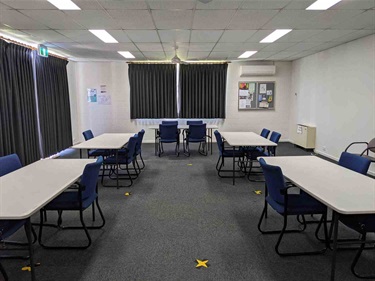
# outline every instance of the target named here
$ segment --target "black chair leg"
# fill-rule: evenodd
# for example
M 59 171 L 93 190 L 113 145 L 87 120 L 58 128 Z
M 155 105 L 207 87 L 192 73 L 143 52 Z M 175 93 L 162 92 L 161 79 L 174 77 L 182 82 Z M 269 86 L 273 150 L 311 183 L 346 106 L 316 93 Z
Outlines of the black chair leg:
M 366 233 L 363 233 L 360 241 L 362 242 L 351 265 L 351 271 L 357 278 L 366 279 L 370 279 L 374 280 L 375 279 L 375 275 L 363 275 L 358 273 L 355 269 L 356 266 L 362 253 L 365 248 L 366 240 Z
M 141 167 L 142 171 L 145 167 L 145 163 L 143 159 L 141 152 L 139 155 L 142 163 L 142 169 Z
M 221 158 L 221 156 L 219 156 L 216 166 L 216 170 L 219 171 L 218 166 L 220 162 Z
M 4 268 L 0 262 L 0 271 L 3 276 L 4 280 L 6 281 L 10 280 L 8 278 L 8 276 Z
M 95 221 L 95 202 L 93 202 L 92 207 L 92 220 Z

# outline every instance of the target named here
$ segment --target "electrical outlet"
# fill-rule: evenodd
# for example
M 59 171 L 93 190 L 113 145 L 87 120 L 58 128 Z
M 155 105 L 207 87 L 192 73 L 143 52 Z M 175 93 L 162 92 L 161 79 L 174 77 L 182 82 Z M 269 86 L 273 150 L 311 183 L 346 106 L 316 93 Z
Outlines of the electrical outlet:
M 325 153 L 327 149 L 326 150 L 326 146 L 323 146 L 322 149 Z

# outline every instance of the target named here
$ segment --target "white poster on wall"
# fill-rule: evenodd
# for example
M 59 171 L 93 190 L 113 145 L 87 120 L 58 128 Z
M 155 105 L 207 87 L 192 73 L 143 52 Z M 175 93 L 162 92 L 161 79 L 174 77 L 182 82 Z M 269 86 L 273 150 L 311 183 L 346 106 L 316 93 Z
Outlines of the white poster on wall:
M 97 98 L 98 100 L 98 104 L 103 105 L 111 105 L 111 95 L 106 92 L 107 93 L 104 93 L 98 94 Z

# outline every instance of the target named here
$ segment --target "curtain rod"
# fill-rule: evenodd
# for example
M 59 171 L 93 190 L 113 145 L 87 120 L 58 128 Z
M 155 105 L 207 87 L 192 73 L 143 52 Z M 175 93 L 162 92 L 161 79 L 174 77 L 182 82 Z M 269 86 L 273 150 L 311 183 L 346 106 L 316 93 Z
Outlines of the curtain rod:
M 37 48 L 27 45 L 11 39 L 4 37 L 0 35 L 0 39 L 2 39 L 8 42 L 10 42 L 17 45 L 33 50 L 37 50 Z M 64 57 L 51 53 L 49 55 L 54 57 L 68 61 L 68 59 Z

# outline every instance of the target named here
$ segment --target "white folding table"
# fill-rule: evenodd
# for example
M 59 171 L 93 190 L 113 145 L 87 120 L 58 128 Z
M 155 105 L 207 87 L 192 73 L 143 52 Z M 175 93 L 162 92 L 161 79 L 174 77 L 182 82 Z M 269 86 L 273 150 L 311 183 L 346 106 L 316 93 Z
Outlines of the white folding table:
M 118 172 L 119 168 L 118 159 L 118 150 L 124 147 L 125 144 L 129 141 L 130 137 L 133 137 L 135 133 L 106 133 L 96 137 L 73 146 L 72 148 L 80 150 L 80 157 L 82 157 L 82 150 L 85 149 L 89 150 L 92 149 L 102 149 L 115 150 L 116 163 L 117 171 L 116 183 L 116 187 L 119 188 L 119 177 Z
M 235 183 L 235 154 L 234 152 L 236 147 L 241 147 L 250 146 L 255 147 L 259 146 L 266 147 L 273 146 L 277 146 L 277 144 L 253 132 L 220 132 L 221 135 L 228 144 L 228 145 L 233 147 L 233 186 Z
M 331 280 L 334 280 L 336 259 L 338 227 L 339 218 L 340 214 L 348 215 L 371 214 L 375 214 L 375 180 L 371 178 L 317 157 L 315 156 L 287 156 L 283 157 L 270 157 L 264 158 L 267 164 L 279 166 L 282 170 L 285 177 L 307 193 L 333 210 L 333 225 L 334 229 L 332 262 L 331 273 Z
M 40 160 L 15 171 L 0 177 L 0 220 L 19 220 L 26 219 L 26 230 L 29 242 L 31 272 L 32 280 L 36 280 L 33 259 L 33 249 L 31 241 L 31 226 L 30 217 L 42 208 L 80 178 L 86 164 L 95 162 L 95 159 L 48 159 L 44 160 Z
M 218 129 L 218 127 L 219 126 L 215 125 L 206 124 L 206 129 L 208 132 L 209 139 L 208 137 L 209 144 L 208 147 L 212 155 L 212 143 L 213 143 L 212 139 L 213 133 L 212 133 L 214 129 Z M 159 125 L 153 125 L 149 126 L 149 129 L 154 130 L 155 134 L 155 156 L 157 153 L 157 137 L 158 137 L 157 133 L 159 129 Z M 189 125 L 178 125 L 178 129 L 180 129 L 184 130 L 189 129 Z

